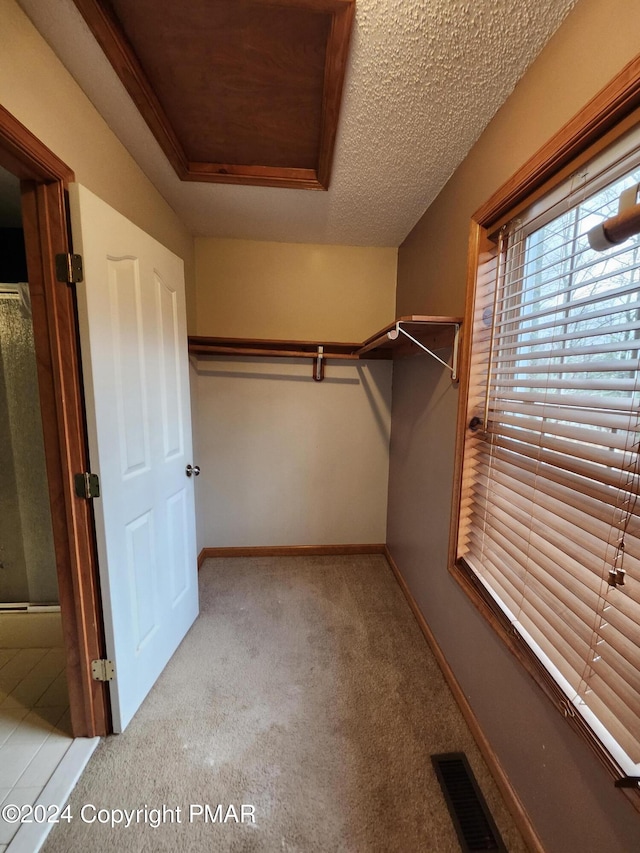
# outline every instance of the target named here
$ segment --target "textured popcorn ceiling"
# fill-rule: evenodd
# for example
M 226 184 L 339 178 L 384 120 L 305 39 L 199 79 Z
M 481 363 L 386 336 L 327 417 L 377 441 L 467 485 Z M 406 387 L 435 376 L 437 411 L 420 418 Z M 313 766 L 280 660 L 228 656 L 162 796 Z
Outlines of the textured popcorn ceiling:
M 356 16 L 330 189 L 324 192 L 180 182 L 70 0 L 18 0 L 130 152 L 195 235 L 276 241 L 388 246 L 398 246 L 435 197 L 528 67 L 577 0 L 364 0 L 356 0 Z

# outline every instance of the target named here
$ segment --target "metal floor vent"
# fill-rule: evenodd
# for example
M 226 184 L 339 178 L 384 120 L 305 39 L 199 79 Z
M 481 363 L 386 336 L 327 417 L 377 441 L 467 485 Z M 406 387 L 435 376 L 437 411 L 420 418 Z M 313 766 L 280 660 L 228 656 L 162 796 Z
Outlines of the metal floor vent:
M 430 756 L 446 801 L 463 853 L 474 851 L 500 851 L 508 853 L 480 790 L 464 753 L 449 753 Z

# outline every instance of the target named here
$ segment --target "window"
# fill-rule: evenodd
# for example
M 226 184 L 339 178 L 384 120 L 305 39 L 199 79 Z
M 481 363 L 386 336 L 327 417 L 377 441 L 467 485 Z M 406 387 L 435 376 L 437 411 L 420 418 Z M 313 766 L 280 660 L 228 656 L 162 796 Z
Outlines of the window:
M 601 253 L 590 248 L 587 231 L 616 214 L 620 193 L 640 183 L 640 137 L 626 137 L 501 229 L 490 249 L 481 256 L 476 283 L 456 555 L 456 562 L 534 662 L 540 678 L 565 712 L 601 752 L 618 777 L 633 785 L 640 774 L 640 500 L 640 236 Z

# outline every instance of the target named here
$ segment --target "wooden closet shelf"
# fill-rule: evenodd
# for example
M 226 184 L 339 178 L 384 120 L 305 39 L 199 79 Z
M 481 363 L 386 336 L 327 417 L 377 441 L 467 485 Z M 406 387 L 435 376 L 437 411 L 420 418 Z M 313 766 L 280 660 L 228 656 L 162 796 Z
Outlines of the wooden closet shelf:
M 401 317 L 360 343 L 354 342 L 301 341 L 291 340 L 195 336 L 188 337 L 189 353 L 199 355 L 254 355 L 284 357 L 317 357 L 318 347 L 323 347 L 324 357 L 379 358 L 391 358 L 395 354 L 406 354 L 418 352 L 418 347 L 402 334 L 390 340 L 389 334 L 394 332 L 398 324 L 423 344 L 433 349 L 453 346 L 455 327 L 461 325 L 463 318 L 434 316 L 413 315 Z
M 413 354 L 419 351 L 419 346 L 403 334 L 395 334 L 398 328 L 403 329 L 424 347 L 431 349 L 438 349 L 453 346 L 457 330 L 462 323 L 462 317 L 411 315 L 399 318 L 363 342 L 357 352 L 360 358 L 388 358 Z
M 188 336 L 188 353 L 199 356 L 217 356 L 221 355 L 302 358 L 315 359 L 314 378 L 320 380 L 323 375 L 323 361 L 327 359 L 351 360 L 401 357 L 424 350 L 445 364 L 432 350 L 450 347 L 454 348 L 453 366 L 448 366 L 456 380 L 458 330 L 462 322 L 462 317 L 414 315 L 399 318 L 361 343 L 282 340 L 220 337 Z

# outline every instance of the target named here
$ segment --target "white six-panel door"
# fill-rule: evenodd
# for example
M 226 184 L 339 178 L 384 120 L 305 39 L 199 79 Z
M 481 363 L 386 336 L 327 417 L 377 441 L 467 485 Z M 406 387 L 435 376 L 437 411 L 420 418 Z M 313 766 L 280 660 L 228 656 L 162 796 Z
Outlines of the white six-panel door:
M 193 462 L 192 451 L 183 261 L 79 184 L 70 185 L 70 203 L 74 251 L 83 255 L 84 281 L 77 285 L 80 333 L 92 471 L 100 476 L 101 496 L 94 501 L 107 654 L 115 663 L 116 677 L 110 684 L 114 731 L 124 730 L 196 617 L 198 610 L 193 478 L 186 477 L 185 467 Z

